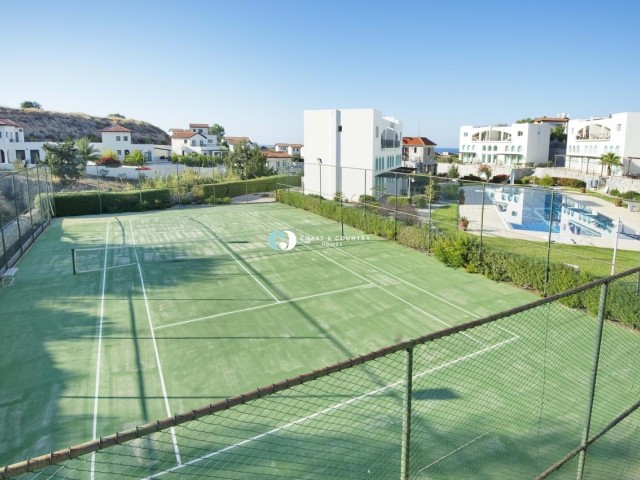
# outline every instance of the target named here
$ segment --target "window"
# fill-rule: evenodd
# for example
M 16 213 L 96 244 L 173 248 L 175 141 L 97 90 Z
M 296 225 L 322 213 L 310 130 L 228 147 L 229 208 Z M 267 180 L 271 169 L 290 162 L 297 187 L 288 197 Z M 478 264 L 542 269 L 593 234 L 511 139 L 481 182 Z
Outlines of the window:
M 184 143 L 185 144 L 187 144 L 187 140 L 185 138 Z
M 199 134 L 200 133 L 203 133 L 203 129 L 199 128 L 201 129 L 198 129 Z
M 213 143 L 213 140 L 212 139 L 208 139 L 208 143 Z
M 622 128 L 621 129 L 622 125 L 621 124 L 617 124 L 616 129 L 617 132 L 621 132 Z
M 517 134 L 517 136 L 523 136 L 523 131 L 518 131 Z
M 191 141 L 191 146 L 195 146 L 196 145 L 196 141 L 194 140 Z
M 378 138 L 379 138 L 379 126 L 376 126 L 375 133 L 375 137 Z
M 16 160 L 19 160 L 24 161 L 26 158 L 25 154 L 25 150 L 16 150 Z
M 120 141 L 121 137 L 120 136 L 116 136 L 116 141 Z
M 466 137 L 468 137 L 468 132 L 463 132 L 463 136 Z
M 342 127 L 340 124 L 338 127 L 338 132 L 342 132 Z
M 128 136 L 123 136 L 123 140 L 126 141 L 128 141 Z
M 119 157 L 122 153 L 122 151 L 121 150 L 117 150 L 117 154 Z
M 417 147 L 414 147 L 413 149 L 413 153 L 417 153 Z

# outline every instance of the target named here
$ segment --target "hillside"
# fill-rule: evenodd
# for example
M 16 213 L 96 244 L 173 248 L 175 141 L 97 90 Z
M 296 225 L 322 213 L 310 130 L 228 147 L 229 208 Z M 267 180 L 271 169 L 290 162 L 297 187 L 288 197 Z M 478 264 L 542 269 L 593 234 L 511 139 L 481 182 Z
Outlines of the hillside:
M 0 106 L 0 117 L 12 120 L 25 126 L 25 141 L 61 141 L 69 137 L 76 139 L 87 136 L 92 140 L 97 142 L 101 141 L 100 130 L 116 123 L 132 131 L 132 143 L 169 144 L 169 135 L 161 129 L 149 123 L 133 119 L 127 119 L 91 116 L 83 113 L 65 113 L 34 109 L 15 109 Z

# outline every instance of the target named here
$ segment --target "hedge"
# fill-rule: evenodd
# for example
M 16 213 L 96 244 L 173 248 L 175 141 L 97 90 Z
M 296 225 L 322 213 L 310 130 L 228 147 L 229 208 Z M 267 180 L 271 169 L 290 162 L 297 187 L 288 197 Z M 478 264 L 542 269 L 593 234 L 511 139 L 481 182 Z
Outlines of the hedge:
M 191 189 L 197 202 L 202 202 L 212 197 L 234 197 L 252 193 L 269 192 L 285 186 L 297 187 L 301 186 L 301 177 L 296 175 L 261 177 L 256 179 L 200 185 L 196 185 Z
M 400 222 L 394 225 L 394 219 L 375 214 L 374 208 L 352 207 L 341 207 L 339 203 L 306 196 L 296 192 L 280 190 L 276 198 L 280 202 L 318 214 L 337 221 L 341 220 L 345 223 L 368 233 L 392 240 L 397 232 L 396 241 L 405 246 L 424 252 L 431 251 L 436 259 L 448 266 L 456 268 L 463 268 L 472 273 L 479 273 L 494 281 L 506 282 L 541 293 L 545 290 L 547 295 L 559 293 L 592 281 L 595 277 L 563 264 L 553 263 L 549 265 L 549 281 L 545 289 L 546 261 L 483 246 L 481 251 L 479 240 L 474 236 L 461 232 L 450 235 L 430 230 L 426 224 L 410 226 Z M 634 282 L 614 282 L 610 287 L 611 294 L 620 293 L 617 298 L 636 299 L 628 302 L 608 302 L 607 311 L 607 318 L 624 323 L 635 328 L 640 326 L 640 297 L 633 294 L 638 285 Z M 597 314 L 600 292 L 596 287 L 583 292 L 577 295 L 563 298 L 560 302 L 570 307 L 584 309 L 593 315 Z
M 171 206 L 169 189 L 152 189 L 140 191 L 133 190 L 121 192 L 102 192 L 94 191 L 86 192 L 58 193 L 53 195 L 56 215 L 60 217 L 109 213 L 118 213 L 165 209 Z

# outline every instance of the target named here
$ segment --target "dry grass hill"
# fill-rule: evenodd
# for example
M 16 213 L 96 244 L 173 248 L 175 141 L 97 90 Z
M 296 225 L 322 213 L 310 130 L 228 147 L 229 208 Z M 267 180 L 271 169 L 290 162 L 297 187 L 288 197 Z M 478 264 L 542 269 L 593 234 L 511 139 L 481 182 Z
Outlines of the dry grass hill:
M 161 129 L 149 123 L 129 118 L 107 117 L 96 117 L 81 113 L 66 113 L 34 109 L 16 109 L 0 106 L 0 117 L 15 121 L 25 126 L 25 141 L 61 141 L 69 137 L 76 139 L 87 136 L 93 141 L 100 142 L 101 138 L 100 130 L 116 123 L 132 130 L 132 143 L 169 144 L 169 135 Z

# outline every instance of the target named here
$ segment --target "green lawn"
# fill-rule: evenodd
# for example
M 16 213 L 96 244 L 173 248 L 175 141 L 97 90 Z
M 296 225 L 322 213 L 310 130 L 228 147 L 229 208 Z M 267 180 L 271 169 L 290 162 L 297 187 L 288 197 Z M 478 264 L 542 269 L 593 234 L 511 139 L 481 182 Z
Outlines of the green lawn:
M 590 246 L 562 244 L 553 242 L 551 249 L 550 260 L 557 263 L 578 265 L 582 271 L 601 277 L 610 275 L 613 250 L 609 248 L 603 248 Z M 483 245 L 488 247 L 519 254 L 527 257 L 540 259 L 546 262 L 547 254 L 547 242 L 533 241 L 495 236 L 483 236 Z M 434 224 L 440 231 L 450 234 L 459 234 L 457 223 L 457 204 L 449 204 L 433 210 L 432 215 Z M 638 251 L 618 250 L 616 261 L 616 272 L 638 267 Z

